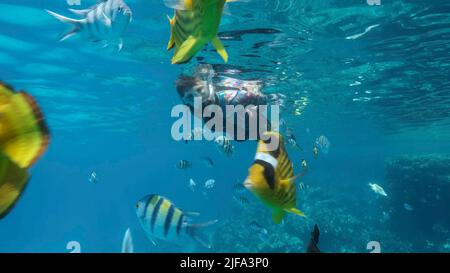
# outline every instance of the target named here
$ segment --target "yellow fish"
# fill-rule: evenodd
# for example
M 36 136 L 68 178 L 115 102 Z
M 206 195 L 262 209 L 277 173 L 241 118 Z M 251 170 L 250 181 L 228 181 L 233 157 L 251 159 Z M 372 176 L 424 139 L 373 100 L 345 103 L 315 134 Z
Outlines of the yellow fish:
M 33 98 L 29 95 L 23 92 L 17 92 L 6 85 L 0 82 L 0 218 L 4 217 L 12 208 L 22 193 L 28 181 L 29 176 L 27 170 L 44 152 L 48 146 L 49 138 L 49 133 L 40 110 Z
M 224 6 L 226 2 L 234 2 L 238 0 L 174 0 L 170 1 L 166 0 L 166 2 L 176 2 L 176 5 L 169 5 L 175 9 L 175 14 L 173 18 L 168 17 L 171 28 L 171 34 L 167 49 L 168 50 L 174 49 L 174 55 L 171 61 L 172 64 L 180 64 L 188 62 L 194 56 L 210 41 L 215 49 L 226 63 L 228 60 L 228 55 L 222 43 L 217 35 L 223 12 Z
M 293 167 L 291 162 L 285 149 L 283 137 L 277 132 L 266 132 L 265 136 L 270 138 L 271 143 L 278 142 L 277 149 L 270 149 L 271 145 L 268 141 L 261 140 L 259 141 L 254 163 L 249 169 L 249 174 L 243 185 L 255 194 L 266 205 L 273 210 L 272 215 L 273 221 L 278 224 L 282 221 L 286 212 L 292 213 L 300 216 L 305 217 L 304 213 L 296 208 L 296 187 L 294 183 L 296 178 L 293 174 Z

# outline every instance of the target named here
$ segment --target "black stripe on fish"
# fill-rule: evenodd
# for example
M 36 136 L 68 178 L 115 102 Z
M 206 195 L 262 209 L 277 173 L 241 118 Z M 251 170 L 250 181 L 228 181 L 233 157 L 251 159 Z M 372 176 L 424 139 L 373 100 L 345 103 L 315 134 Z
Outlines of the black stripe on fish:
M 283 200 L 283 205 L 287 204 L 295 200 L 295 193 L 296 195 L 295 187 L 291 187 L 284 197 Z
M 159 197 L 159 199 L 156 205 L 153 210 L 151 218 L 151 228 L 152 232 L 154 232 L 154 228 L 157 217 L 162 204 L 165 198 Z
M 175 210 L 175 208 L 173 204 L 171 204 L 166 217 L 164 227 L 164 233 L 165 237 L 167 236 L 171 225 L 172 220 Z
M 265 161 L 257 159 L 258 160 L 255 160 L 254 164 L 258 164 L 262 166 L 264 170 L 263 174 L 269 186 L 272 190 L 275 188 L 275 171 L 272 165 L 269 163 Z
M 184 217 L 184 214 L 181 214 L 178 221 L 176 231 L 179 236 L 181 229 Z

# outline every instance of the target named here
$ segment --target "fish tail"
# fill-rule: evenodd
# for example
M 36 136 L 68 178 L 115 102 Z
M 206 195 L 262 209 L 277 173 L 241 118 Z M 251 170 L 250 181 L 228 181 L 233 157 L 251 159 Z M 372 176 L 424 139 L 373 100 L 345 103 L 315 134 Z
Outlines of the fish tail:
M 28 182 L 29 176 L 26 170 L 20 167 L 4 154 L 0 152 L 0 219 L 7 215 L 12 209 L 21 195 L 25 188 Z
M 81 28 L 82 24 L 83 23 L 85 19 L 75 19 L 64 16 L 56 13 L 49 10 L 46 10 L 47 14 L 48 13 L 58 20 L 64 23 L 68 23 L 73 25 L 74 27 L 67 33 L 63 35 L 60 39 L 60 41 L 63 41 L 77 34 Z
M 272 218 L 274 222 L 274 223 L 279 224 L 283 220 L 285 213 L 283 210 L 275 209 L 277 210 L 273 210 L 272 214 Z
M 189 224 L 187 227 L 187 231 L 188 235 L 205 247 L 207 248 L 211 248 L 212 247 L 210 242 L 208 238 L 207 239 L 204 233 L 203 234 L 203 229 L 212 225 L 218 222 L 218 220 L 213 220 L 204 223 L 194 224 Z

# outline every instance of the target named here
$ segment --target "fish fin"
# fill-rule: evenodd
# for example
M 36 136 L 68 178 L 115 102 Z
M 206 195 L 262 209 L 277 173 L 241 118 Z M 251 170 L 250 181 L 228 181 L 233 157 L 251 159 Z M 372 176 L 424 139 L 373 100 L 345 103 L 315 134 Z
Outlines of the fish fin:
M 183 211 L 183 215 L 184 214 L 189 217 L 197 217 L 201 214 L 200 213 L 196 212 L 187 212 Z
M 215 36 L 211 41 L 212 44 L 220 56 L 221 56 L 225 63 L 227 63 L 228 59 L 228 55 L 225 48 L 222 43 L 218 37 L 219 36 Z
M 275 223 L 277 224 L 281 223 L 282 219 L 283 220 L 285 213 L 283 210 L 275 209 L 277 210 L 273 210 L 272 214 L 272 218 Z
M 102 11 L 103 19 L 103 20 L 105 24 L 107 27 L 111 27 L 112 25 L 112 20 L 103 12 Z
M 75 14 L 81 16 L 86 16 L 86 14 L 90 11 L 92 10 L 90 9 L 78 10 L 74 9 L 70 9 L 68 10 Z
M 318 227 L 317 224 L 315 224 L 312 232 L 311 233 L 311 237 L 309 243 L 308 243 L 306 252 L 309 253 L 319 253 L 321 252 L 317 245 L 319 242 L 319 240 L 320 232 Z
M 44 10 L 48 13 L 54 17 L 58 20 L 65 23 L 70 23 L 76 25 L 78 25 L 86 21 L 84 20 L 86 19 L 75 19 L 64 16 L 56 13 L 49 10 Z
M 118 48 L 118 52 L 122 52 L 121 51 L 123 48 L 124 43 L 122 38 L 119 39 Z
M 286 179 L 281 179 L 280 182 L 288 184 L 290 183 L 294 183 L 296 179 L 300 178 L 301 176 L 302 178 L 302 173 L 300 173 L 290 178 Z
M 174 31 L 173 29 L 175 17 L 171 19 L 169 16 L 167 16 L 169 21 L 169 23 L 171 27 L 171 32 L 169 41 L 167 47 L 167 51 L 171 50 L 175 45 Z
M 197 224 L 188 224 L 187 228 L 187 232 L 189 236 L 190 236 L 206 248 L 208 248 L 208 249 L 212 247 L 210 242 L 209 241 L 203 234 L 202 229 L 212 225 L 218 222 L 218 220 L 214 220 L 203 223 Z
M 76 27 L 74 28 L 67 33 L 62 36 L 59 40 L 60 42 L 64 41 L 77 34 L 79 30 L 80 29 Z
M 130 228 L 128 228 L 125 233 L 122 243 L 122 248 L 121 252 L 124 253 L 133 253 L 134 251 L 133 241 Z
M 296 208 L 292 208 L 288 209 L 285 209 L 284 211 L 298 215 L 302 217 L 306 217 L 304 213 Z
M 0 219 L 6 216 L 12 209 L 21 195 L 26 186 L 29 179 L 29 176 L 26 170 L 20 167 L 15 163 L 8 157 L 2 153 L 0 155 Z
M 206 42 L 205 40 L 196 38 L 197 37 L 189 36 L 189 38 L 185 40 L 176 52 L 172 59 L 171 63 L 174 64 L 179 64 L 188 62 L 204 45 Z

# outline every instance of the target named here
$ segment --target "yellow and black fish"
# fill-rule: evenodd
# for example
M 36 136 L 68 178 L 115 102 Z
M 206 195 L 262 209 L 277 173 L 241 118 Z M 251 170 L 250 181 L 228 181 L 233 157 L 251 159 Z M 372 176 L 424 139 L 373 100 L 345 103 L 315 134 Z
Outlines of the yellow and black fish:
M 0 82 L 0 218 L 4 217 L 10 211 L 21 195 L 28 181 L 29 176 L 27 170 L 46 150 L 49 142 L 49 133 L 41 112 L 37 104 L 32 97 L 24 92 L 16 92 L 10 87 Z
M 204 246 L 210 248 L 210 244 L 201 235 L 201 228 L 217 223 L 217 220 L 210 221 L 205 223 L 197 224 L 192 224 L 188 222 L 189 216 L 197 216 L 199 213 L 185 212 L 176 207 L 173 203 L 166 198 L 155 194 L 150 194 L 139 200 L 136 206 L 136 213 L 142 227 L 151 241 L 155 238 L 175 242 L 182 239 L 187 236 L 196 240 Z
M 254 193 L 262 202 L 273 210 L 272 215 L 273 221 L 277 224 L 281 222 L 286 212 L 292 213 L 304 217 L 304 213 L 296 208 L 296 187 L 294 183 L 295 177 L 294 177 L 292 164 L 288 157 L 282 136 L 277 132 L 265 132 L 265 138 L 270 137 L 268 140 L 261 140 L 259 141 L 254 163 L 249 169 L 249 175 L 244 183 L 245 187 Z M 276 149 L 271 149 L 272 143 L 278 143 Z
M 171 28 L 171 34 L 167 49 L 171 50 L 173 47 L 175 51 L 171 63 L 176 64 L 186 63 L 193 57 L 209 42 L 210 42 L 226 63 L 228 60 L 228 55 L 222 43 L 217 35 L 223 12 L 224 6 L 226 2 L 233 2 L 237 0 L 180 0 L 171 2 L 177 2 L 177 5 L 171 7 L 175 8 L 175 14 L 173 18 L 168 17 Z

